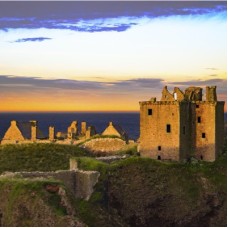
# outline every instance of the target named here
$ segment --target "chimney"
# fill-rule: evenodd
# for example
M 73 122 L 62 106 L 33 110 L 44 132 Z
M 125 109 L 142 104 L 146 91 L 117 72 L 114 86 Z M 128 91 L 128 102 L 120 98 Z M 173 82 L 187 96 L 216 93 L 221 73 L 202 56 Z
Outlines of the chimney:
M 87 131 L 86 129 L 86 139 L 89 139 L 91 136 L 91 127 L 88 127 Z
M 49 129 L 49 140 L 52 141 L 55 139 L 55 128 L 52 126 L 50 126 Z
M 111 122 L 109 122 L 109 126 L 112 126 L 114 124 Z
M 85 135 L 86 133 L 86 122 L 82 121 L 84 122 L 81 122 L 81 135 Z
M 206 101 L 217 101 L 216 86 L 210 86 L 212 87 L 207 86 L 206 89 Z
M 12 120 L 11 122 L 11 126 L 16 126 L 17 122 L 16 120 Z
M 28 122 L 30 122 L 32 126 L 37 126 L 37 121 L 35 120 L 31 120 Z
M 37 126 L 31 125 L 31 140 L 35 141 L 37 138 Z

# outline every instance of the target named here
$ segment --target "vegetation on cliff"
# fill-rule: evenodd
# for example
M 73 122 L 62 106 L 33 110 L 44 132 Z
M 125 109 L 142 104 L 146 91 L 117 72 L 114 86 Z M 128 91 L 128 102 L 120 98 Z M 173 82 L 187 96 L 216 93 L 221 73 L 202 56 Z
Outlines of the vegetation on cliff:
M 75 217 L 75 212 L 71 205 L 67 191 L 64 187 L 59 181 L 53 180 L 49 180 L 41 179 L 31 180 L 19 178 L 13 178 L 9 177 L 0 178 L 0 203 L 0 226 L 20 227 L 29 226 L 33 226 L 37 227 L 42 226 L 83 226 L 84 224 Z
M 102 174 L 89 201 L 75 199 L 71 196 L 67 195 L 70 207 L 76 211 L 76 216 L 87 225 L 92 226 L 226 226 L 226 216 L 227 188 L 226 174 L 227 167 L 225 151 L 216 161 L 211 163 L 202 161 L 191 163 L 163 162 L 141 157 L 135 156 L 109 164 L 96 160 L 91 157 L 85 157 L 86 152 L 74 146 L 52 145 L 36 145 L 8 146 L 0 148 L 0 172 L 9 171 L 29 171 L 36 170 L 45 171 L 65 169 L 69 169 L 69 157 L 77 157 L 79 168 L 85 170 L 97 170 Z M 46 182 L 31 182 L 24 180 L 17 181 L 10 179 L 0 181 L 0 195 L 1 209 L 0 214 L 4 213 L 4 224 L 11 226 L 35 226 L 49 225 L 56 226 L 60 225 L 67 226 L 71 223 L 65 218 L 70 215 L 66 211 L 66 207 L 59 207 L 61 200 L 57 193 L 47 191 Z M 45 211 L 46 216 L 40 215 L 40 211 Z M 45 223 L 38 223 L 39 216 Z M 20 214 L 23 211 L 27 211 L 28 215 Z M 57 182 L 57 186 L 62 186 L 61 183 Z M 35 191 L 35 198 L 31 194 Z M 7 202 L 5 198 L 9 199 Z M 53 221 L 49 223 L 46 221 Z
M 102 171 L 103 175 L 90 201 L 86 202 L 82 201 L 78 203 L 82 219 L 87 218 L 87 224 L 91 226 L 226 226 L 226 155 L 222 155 L 215 163 L 201 162 L 195 164 L 165 163 L 145 158 L 135 157 L 113 163 L 110 166 L 101 164 L 96 161 L 93 163 L 91 159 L 80 159 L 79 166 L 85 169 L 96 169 Z

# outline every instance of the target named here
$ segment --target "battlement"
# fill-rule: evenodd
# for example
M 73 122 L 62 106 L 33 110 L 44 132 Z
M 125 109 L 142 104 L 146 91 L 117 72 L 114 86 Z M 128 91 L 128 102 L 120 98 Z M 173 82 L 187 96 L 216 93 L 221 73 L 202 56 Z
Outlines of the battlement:
M 191 103 L 198 102 L 202 102 L 203 100 L 203 89 L 200 87 L 194 87 L 194 86 L 186 88 L 184 93 L 180 88 L 176 87 L 174 87 L 174 89 L 172 93 L 170 93 L 167 87 L 168 86 L 165 86 L 162 91 L 162 96 L 160 101 L 157 101 L 156 97 L 152 97 L 149 101 L 143 101 L 139 102 L 140 104 L 141 105 L 146 104 L 150 104 L 147 102 L 150 102 L 154 104 L 178 104 L 177 102 L 193 102 Z M 207 86 L 206 89 L 206 100 L 203 102 L 217 102 L 216 86 L 210 86 L 212 87 Z M 168 102 L 166 103 L 159 103 L 161 102 Z M 172 103 L 172 102 L 176 102 L 176 103 Z

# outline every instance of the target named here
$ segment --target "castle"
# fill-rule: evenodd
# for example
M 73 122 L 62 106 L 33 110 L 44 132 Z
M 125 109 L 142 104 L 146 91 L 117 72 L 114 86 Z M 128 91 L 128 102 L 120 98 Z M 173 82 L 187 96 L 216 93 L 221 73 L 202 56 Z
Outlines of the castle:
M 187 159 L 193 156 L 200 160 L 210 161 L 214 161 L 223 148 L 224 138 L 224 101 L 217 101 L 216 86 L 206 87 L 206 100 L 202 100 L 202 88 L 198 87 L 190 87 L 186 89 L 184 94 L 179 88 L 175 87 L 173 93 L 169 92 L 166 85 L 162 92 L 162 97 L 160 101 L 157 101 L 155 97 L 147 101 L 139 102 L 140 106 L 140 136 L 139 151 L 142 156 L 160 160 L 174 160 L 178 161 Z

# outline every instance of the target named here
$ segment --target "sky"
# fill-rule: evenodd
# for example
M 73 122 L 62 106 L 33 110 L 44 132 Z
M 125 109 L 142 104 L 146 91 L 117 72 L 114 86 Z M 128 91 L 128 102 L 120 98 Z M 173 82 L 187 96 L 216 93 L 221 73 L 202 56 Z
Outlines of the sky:
M 227 100 L 227 83 L 226 79 L 227 59 L 227 3 L 223 1 L 153 1 L 139 2 L 101 1 L 41 2 L 20 2 L 0 1 L 0 97 L 1 101 L 0 112 L 29 111 L 139 111 L 139 101 L 148 100 L 152 97 L 156 97 L 160 101 L 162 88 L 166 85 L 171 93 L 176 85 L 183 90 L 190 86 L 199 86 L 203 88 L 205 93 L 205 86 L 217 85 L 218 100 Z

